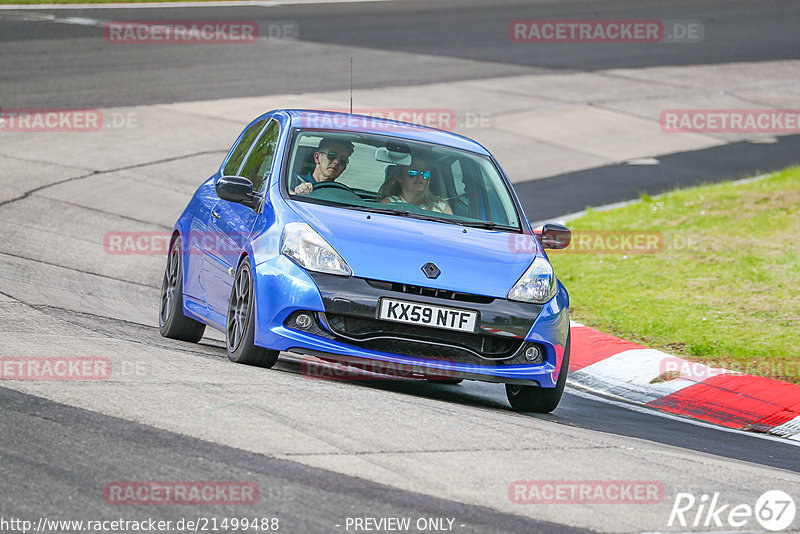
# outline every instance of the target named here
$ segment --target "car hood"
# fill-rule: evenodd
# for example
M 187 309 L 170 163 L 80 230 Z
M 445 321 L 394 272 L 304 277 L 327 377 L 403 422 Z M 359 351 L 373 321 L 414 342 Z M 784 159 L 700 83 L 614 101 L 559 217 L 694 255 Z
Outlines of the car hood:
M 357 277 L 505 298 L 509 291 L 530 265 L 534 257 L 540 250 L 535 238 L 521 234 L 475 228 L 398 216 L 367 212 L 303 202 L 294 202 L 292 208 L 329 242 L 349 265 Z M 441 271 L 436 279 L 427 278 L 421 267 L 432 261 Z

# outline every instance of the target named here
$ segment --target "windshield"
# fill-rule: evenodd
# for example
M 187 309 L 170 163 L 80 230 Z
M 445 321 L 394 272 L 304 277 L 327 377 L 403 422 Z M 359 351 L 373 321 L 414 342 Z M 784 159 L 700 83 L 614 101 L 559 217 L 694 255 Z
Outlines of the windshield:
M 384 212 L 397 215 L 437 220 L 448 223 L 482 227 L 520 230 L 520 222 L 512 198 L 497 169 L 489 157 L 452 148 L 385 136 L 340 132 L 298 131 L 294 137 L 288 174 L 284 178 L 292 198 L 341 206 L 345 208 Z

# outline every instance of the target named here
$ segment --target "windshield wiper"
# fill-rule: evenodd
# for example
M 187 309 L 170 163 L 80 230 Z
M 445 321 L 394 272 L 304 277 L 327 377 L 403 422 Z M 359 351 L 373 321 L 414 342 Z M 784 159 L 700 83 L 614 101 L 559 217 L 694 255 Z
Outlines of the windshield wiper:
M 443 217 L 424 214 L 418 214 L 414 213 L 412 217 L 421 219 L 447 223 L 476 228 L 493 229 L 500 228 L 514 230 L 517 228 L 498 224 L 490 221 L 472 221 L 456 219 L 447 217 Z
M 404 216 L 424 220 L 434 221 L 476 228 L 482 228 L 491 230 L 498 228 L 512 230 L 517 230 L 517 228 L 499 224 L 489 221 L 468 221 L 451 218 L 413 212 L 399 208 L 390 208 L 359 206 L 351 205 L 346 207 L 351 209 L 376 213 Z
M 489 221 L 459 221 L 459 224 L 462 224 L 466 226 L 479 228 L 490 229 L 494 229 L 499 227 L 504 228 L 509 228 L 509 227 L 497 224 L 497 223 Z
M 356 206 L 345 206 L 349 209 L 352 209 L 361 211 L 365 211 L 374 213 L 378 213 L 394 215 L 405 216 L 409 215 L 411 213 L 410 211 L 398 208 L 382 208 L 378 207 Z

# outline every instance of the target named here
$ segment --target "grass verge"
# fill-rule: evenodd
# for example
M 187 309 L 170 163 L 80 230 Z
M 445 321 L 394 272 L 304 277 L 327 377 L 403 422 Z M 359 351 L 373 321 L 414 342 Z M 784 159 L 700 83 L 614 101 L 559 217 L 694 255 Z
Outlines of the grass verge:
M 800 185 L 800 167 L 793 167 L 754 182 L 736 184 L 730 182 L 676 191 L 653 198 L 642 195 L 641 202 L 605 212 L 591 211 L 568 223 L 574 234 L 569 250 L 549 253 L 556 272 L 570 293 L 572 318 L 589 326 L 696 361 L 800 384 Z M 620 244 L 629 248 L 626 253 L 619 250 Z

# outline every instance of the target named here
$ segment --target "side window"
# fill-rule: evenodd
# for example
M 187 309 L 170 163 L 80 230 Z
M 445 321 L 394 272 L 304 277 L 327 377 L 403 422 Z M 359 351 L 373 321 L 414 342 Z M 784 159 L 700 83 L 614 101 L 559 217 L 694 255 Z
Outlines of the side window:
M 256 123 L 246 131 L 231 155 L 223 170 L 223 174 L 227 176 L 236 175 L 239 168 L 253 142 L 264 126 L 269 119 L 264 119 Z
M 245 163 L 240 175 L 252 181 L 254 185 L 253 190 L 257 192 L 262 190 L 270 171 L 274 157 L 279 135 L 279 123 L 276 121 L 272 121 L 261 136 L 256 142 L 252 150 Z

